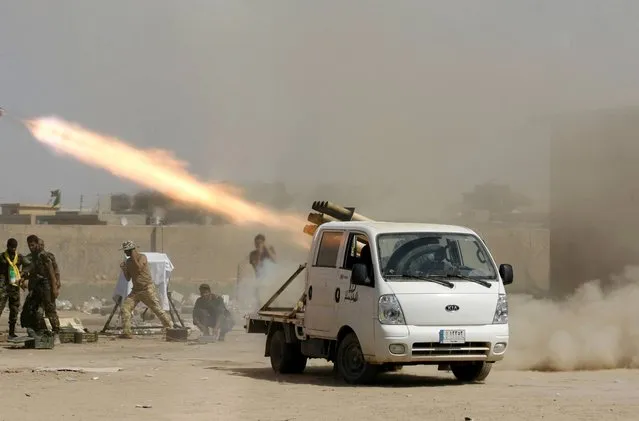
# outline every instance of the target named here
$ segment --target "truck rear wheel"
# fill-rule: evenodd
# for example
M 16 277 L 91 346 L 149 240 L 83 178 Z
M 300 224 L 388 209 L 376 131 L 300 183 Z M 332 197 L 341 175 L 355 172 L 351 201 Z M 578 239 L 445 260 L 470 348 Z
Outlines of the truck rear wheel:
M 347 383 L 354 384 L 361 384 L 370 383 L 376 376 L 379 370 L 377 366 L 367 363 L 364 358 L 359 341 L 354 333 L 349 333 L 343 338 L 338 347 L 336 362 L 337 369 L 340 375 Z
M 274 371 L 281 374 L 299 374 L 304 371 L 307 363 L 307 357 L 302 354 L 299 343 L 287 344 L 284 331 L 280 330 L 276 330 L 272 335 L 269 349 L 271 365 Z
M 471 362 L 467 363 L 461 363 L 451 364 L 450 369 L 458 380 L 464 382 L 480 382 L 486 379 L 492 368 L 493 363 L 481 362 Z

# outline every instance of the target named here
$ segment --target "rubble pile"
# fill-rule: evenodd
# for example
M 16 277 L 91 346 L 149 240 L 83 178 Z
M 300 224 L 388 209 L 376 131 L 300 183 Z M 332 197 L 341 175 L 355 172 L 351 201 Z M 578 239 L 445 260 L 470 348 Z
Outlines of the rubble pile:
M 71 311 L 76 309 L 74 305 L 68 300 L 64 300 L 56 299 L 56 306 L 57 310 Z
M 61 311 L 78 311 L 87 314 L 94 315 L 109 316 L 113 311 L 116 304 L 112 298 L 101 298 L 93 296 L 79 305 L 75 304 L 69 300 L 65 299 L 57 299 L 56 302 L 57 309 Z M 197 330 L 192 323 L 191 317 L 195 303 L 199 296 L 198 294 L 192 293 L 187 296 L 176 291 L 171 291 L 171 298 L 177 312 L 180 314 L 185 326 L 191 330 Z M 133 326 L 139 328 L 156 326 L 158 323 L 154 314 L 150 311 L 141 303 L 134 311 L 132 322 Z M 235 320 L 239 320 L 243 315 L 239 303 L 233 300 L 227 295 L 222 295 L 228 310 L 232 313 Z M 88 332 L 82 327 L 82 323 L 77 319 L 67 319 L 66 332 Z M 121 326 L 121 318 L 118 310 L 114 316 L 111 326 Z M 153 329 L 143 329 L 136 332 L 138 334 L 154 334 Z
M 89 300 L 84 302 L 81 309 L 82 312 L 88 314 L 101 314 L 101 310 L 107 303 L 107 299 L 99 299 L 95 297 L 91 297 Z

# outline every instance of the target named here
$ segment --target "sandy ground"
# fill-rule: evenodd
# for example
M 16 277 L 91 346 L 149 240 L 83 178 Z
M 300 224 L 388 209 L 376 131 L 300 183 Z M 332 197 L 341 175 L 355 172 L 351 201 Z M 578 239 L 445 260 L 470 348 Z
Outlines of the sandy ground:
M 212 420 L 379 420 L 398 419 L 461 420 L 468 416 L 475 420 L 635 420 L 639 418 L 639 371 L 630 370 L 548 373 L 503 370 L 496 367 L 484 384 L 458 385 L 451 375 L 431 367 L 405 368 L 402 372 L 383 375 L 375 387 L 351 387 L 334 378 L 330 366 L 314 360 L 304 375 L 276 377 L 263 355 L 264 337 L 237 330 L 229 334 L 225 343 L 205 344 L 168 343 L 157 337 L 141 337 L 128 341 L 102 337 L 97 344 L 63 344 L 52 350 L 16 350 L 0 348 L 0 388 L 2 395 L 1 420 L 103 420 Z M 123 368 L 116 373 L 36 372 L 37 367 Z M 94 329 L 104 324 L 104 318 L 83 315 L 84 323 Z M 2 327 L 7 326 L 5 315 L 0 321 Z

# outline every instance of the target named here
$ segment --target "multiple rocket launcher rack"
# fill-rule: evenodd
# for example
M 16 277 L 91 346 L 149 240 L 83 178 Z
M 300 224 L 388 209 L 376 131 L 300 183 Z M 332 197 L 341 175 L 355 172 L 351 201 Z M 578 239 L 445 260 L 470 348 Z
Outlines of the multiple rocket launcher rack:
M 343 207 L 328 201 L 313 201 L 312 208 L 315 212 L 309 213 L 307 220 L 312 223 L 304 227 L 303 232 L 311 236 L 314 235 L 319 225 L 329 222 L 340 221 L 371 221 L 373 220 L 355 212 L 355 208 L 351 207 Z M 284 311 L 287 317 L 293 317 L 304 305 L 306 293 L 302 294 L 297 304 L 294 308 L 288 308 L 270 307 L 281 294 L 306 267 L 306 264 L 302 264 L 298 268 L 289 278 L 266 302 L 258 312 L 261 316 L 270 317 L 280 311 Z M 365 244 L 358 240 L 356 246 L 359 251 Z
M 343 207 L 328 201 L 313 201 L 312 208 L 315 212 L 309 213 L 307 220 L 312 223 L 305 226 L 303 230 L 306 234 L 313 236 L 319 225 L 329 222 L 338 221 L 371 221 L 371 219 L 359 214 L 355 212 L 355 208 L 349 207 Z

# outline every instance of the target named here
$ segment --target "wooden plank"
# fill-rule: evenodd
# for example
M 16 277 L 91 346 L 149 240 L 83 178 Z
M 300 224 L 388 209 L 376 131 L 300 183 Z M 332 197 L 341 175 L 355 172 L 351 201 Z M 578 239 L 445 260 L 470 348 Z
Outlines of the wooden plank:
M 306 264 L 301 264 L 298 268 L 291 276 L 275 293 L 260 309 L 260 311 L 269 310 L 269 307 L 279 296 L 295 279 L 306 267 Z
M 262 311 L 262 310 L 258 312 L 259 315 L 269 317 L 280 317 L 284 318 L 288 317 L 288 316 L 292 310 L 292 309 L 288 311 L 274 311 L 266 310 Z

